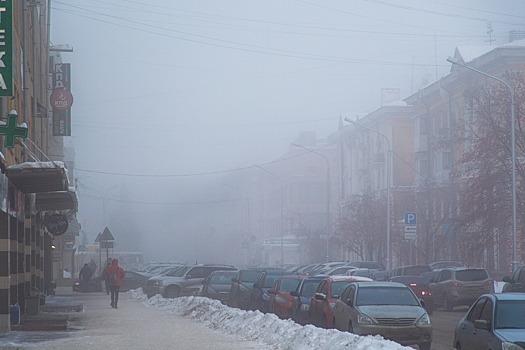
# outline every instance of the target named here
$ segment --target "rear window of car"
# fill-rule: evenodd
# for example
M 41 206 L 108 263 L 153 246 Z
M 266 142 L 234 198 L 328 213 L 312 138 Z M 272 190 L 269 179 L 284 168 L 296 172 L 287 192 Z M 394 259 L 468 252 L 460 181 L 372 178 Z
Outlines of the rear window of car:
M 431 268 L 428 266 L 412 266 L 414 267 L 409 267 L 405 268 L 404 275 L 408 275 L 417 276 L 421 275 L 423 273 L 431 271 Z
M 455 275 L 457 280 L 462 281 L 481 281 L 485 280 L 489 278 L 488 273 L 483 269 L 472 269 L 470 270 L 464 270 L 456 271 Z
M 270 288 L 274 287 L 275 283 L 279 276 L 280 275 L 267 275 L 264 282 L 264 288 Z
M 281 291 L 288 292 L 295 291 L 297 288 L 300 282 L 300 279 L 294 278 L 283 278 L 281 281 L 279 289 Z

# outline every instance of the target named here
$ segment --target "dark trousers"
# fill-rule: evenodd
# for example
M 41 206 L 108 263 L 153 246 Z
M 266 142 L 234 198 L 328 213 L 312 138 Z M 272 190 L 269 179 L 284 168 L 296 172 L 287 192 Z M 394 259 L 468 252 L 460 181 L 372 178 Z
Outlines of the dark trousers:
M 118 302 L 120 287 L 121 286 L 111 286 L 111 305 L 115 307 L 117 306 Z

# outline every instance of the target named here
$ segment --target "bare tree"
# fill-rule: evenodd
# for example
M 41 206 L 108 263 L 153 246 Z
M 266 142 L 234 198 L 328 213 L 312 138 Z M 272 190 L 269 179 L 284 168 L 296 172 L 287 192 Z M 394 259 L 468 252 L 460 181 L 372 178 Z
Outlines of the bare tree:
M 512 169 L 511 146 L 511 101 L 509 91 L 501 84 L 494 82 L 494 84 L 476 87 L 465 92 L 466 110 L 458 121 L 457 139 L 466 148 L 456 168 L 455 176 L 460 188 L 459 204 L 460 214 L 456 222 L 456 227 L 463 235 L 461 250 L 466 262 L 479 263 L 484 254 L 488 257 L 494 256 L 494 247 L 511 247 L 510 238 L 512 223 Z M 515 95 L 516 137 L 516 158 L 517 212 L 520 216 L 518 222 L 524 222 L 525 216 L 523 199 L 524 195 L 525 172 L 523 158 L 525 154 L 525 140 L 523 126 L 523 115 L 525 96 L 525 72 L 520 72 L 505 73 L 504 78 L 513 89 Z M 506 248 L 497 254 L 508 263 L 510 259 Z M 524 237 L 520 232 L 520 242 Z
M 386 226 L 386 200 L 382 199 L 374 192 L 369 192 L 362 195 L 356 196 L 345 204 L 342 210 L 342 214 L 335 233 L 335 238 L 347 251 L 356 253 L 360 257 L 365 260 L 373 260 L 384 263 L 385 259 L 385 251 L 384 251 L 386 235 L 385 236 Z

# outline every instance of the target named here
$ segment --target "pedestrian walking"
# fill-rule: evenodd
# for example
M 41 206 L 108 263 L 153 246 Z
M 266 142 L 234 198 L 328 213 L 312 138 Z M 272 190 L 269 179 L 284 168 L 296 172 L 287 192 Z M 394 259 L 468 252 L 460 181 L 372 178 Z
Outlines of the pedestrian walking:
M 107 295 L 109 295 L 110 294 L 111 286 L 109 271 L 112 265 L 112 260 L 110 257 L 107 261 L 106 267 L 104 269 L 102 274 L 103 280 L 104 278 L 105 287 Z
M 117 309 L 120 288 L 122 279 L 126 278 L 125 277 L 125 272 L 118 264 L 118 259 L 113 259 L 110 268 L 108 269 L 109 281 L 111 288 L 111 307 Z
M 85 263 L 83 267 L 80 271 L 79 273 L 80 285 L 80 290 L 84 292 L 88 292 L 89 290 L 89 284 L 91 279 L 93 275 L 93 272 L 87 263 Z

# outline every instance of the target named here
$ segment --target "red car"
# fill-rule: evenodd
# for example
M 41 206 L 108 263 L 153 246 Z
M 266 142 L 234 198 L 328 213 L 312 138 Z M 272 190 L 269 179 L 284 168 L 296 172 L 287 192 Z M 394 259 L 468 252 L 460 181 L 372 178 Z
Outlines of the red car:
M 281 275 L 277 280 L 274 287 L 267 291 L 271 295 L 269 305 L 270 312 L 276 314 L 279 318 L 283 319 L 292 318 L 292 311 L 293 297 L 289 292 L 295 291 L 303 278 L 306 277 L 303 275 Z
M 309 322 L 319 327 L 326 328 L 333 328 L 333 322 L 334 316 L 333 311 L 333 307 L 338 298 L 348 285 L 352 282 L 369 281 L 374 281 L 371 279 L 366 277 L 356 276 L 330 276 L 330 277 L 323 279 L 319 285 L 311 301 L 309 312 Z

